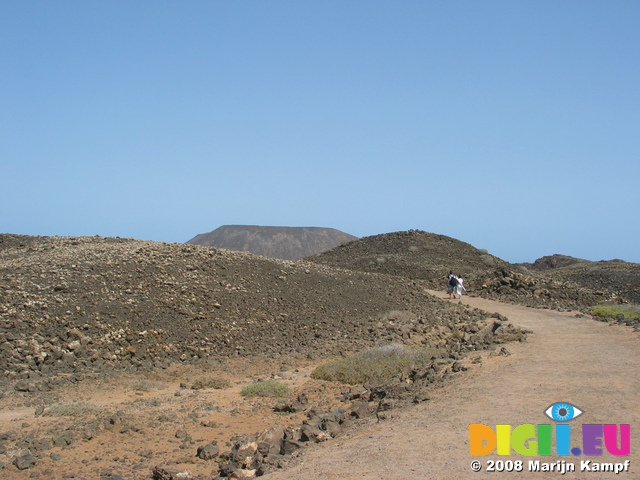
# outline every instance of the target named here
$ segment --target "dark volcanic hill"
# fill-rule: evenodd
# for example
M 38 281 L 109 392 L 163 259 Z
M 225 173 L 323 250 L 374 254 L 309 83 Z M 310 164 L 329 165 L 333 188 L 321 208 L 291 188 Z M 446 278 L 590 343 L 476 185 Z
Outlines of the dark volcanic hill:
M 617 260 L 606 262 L 592 262 L 562 255 L 544 257 L 533 264 L 511 264 L 471 245 L 449 237 L 417 230 L 411 230 L 362 238 L 306 259 L 311 262 L 362 271 L 382 273 L 423 280 L 435 289 L 445 289 L 445 276 L 451 271 L 463 277 L 470 294 L 537 307 L 584 310 L 593 305 L 606 302 L 621 302 L 640 303 L 640 265 Z
M 402 231 L 365 237 L 306 259 L 311 262 L 356 270 L 396 275 L 427 281 L 432 288 L 440 289 L 446 282 L 446 278 L 450 271 L 472 282 L 484 281 L 486 276 L 497 268 L 508 268 L 511 264 L 469 244 L 450 237 L 418 230 Z
M 283 227 L 239 225 L 226 225 L 208 233 L 198 235 L 185 243 L 195 245 L 210 246 L 238 251 L 244 251 L 272 258 L 288 260 L 296 260 L 316 254 L 357 238 L 351 235 L 335 229 L 316 227 Z

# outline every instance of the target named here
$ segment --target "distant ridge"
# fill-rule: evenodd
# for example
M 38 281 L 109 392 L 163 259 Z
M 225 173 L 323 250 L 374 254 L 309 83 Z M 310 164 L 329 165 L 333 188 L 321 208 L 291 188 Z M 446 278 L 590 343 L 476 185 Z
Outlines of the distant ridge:
M 209 233 L 200 234 L 185 243 L 189 244 L 215 247 L 248 252 L 272 258 L 295 261 L 333 248 L 340 245 L 357 239 L 357 237 L 332 228 L 314 227 L 292 227 L 270 226 L 236 225 L 224 225 Z
M 583 263 L 591 263 L 587 260 L 586 260 L 570 256 L 558 254 L 550 255 L 539 258 L 533 263 L 521 263 L 520 265 L 530 269 L 541 271 L 552 269 L 556 269 L 573 265 Z

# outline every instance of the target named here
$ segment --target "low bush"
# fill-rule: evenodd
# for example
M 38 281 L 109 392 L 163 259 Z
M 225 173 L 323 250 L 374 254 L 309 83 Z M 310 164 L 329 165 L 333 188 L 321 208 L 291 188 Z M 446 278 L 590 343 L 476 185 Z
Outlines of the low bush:
M 419 368 L 429 365 L 434 358 L 442 357 L 442 351 L 435 348 L 408 347 L 398 344 L 392 344 L 381 347 L 374 347 L 344 358 L 335 360 L 318 366 L 311 374 L 312 378 L 323 380 L 335 381 L 348 384 L 363 384 L 367 383 L 382 384 L 389 382 L 394 377 L 409 373 L 413 369 Z
M 147 392 L 153 390 L 157 388 L 157 384 L 155 382 L 147 380 L 138 380 L 133 382 L 130 386 L 132 390 L 140 392 Z
M 619 315 L 623 315 L 626 318 L 636 318 L 640 317 L 640 306 L 630 305 L 608 305 L 604 304 L 602 305 L 598 305 L 591 307 L 591 312 L 593 316 L 601 318 L 615 318 Z
M 195 390 L 206 389 L 224 389 L 232 387 L 231 381 L 225 378 L 221 377 L 200 377 L 195 380 L 191 386 L 191 389 Z
M 271 380 L 266 381 L 256 382 L 243 388 L 240 393 L 241 396 L 250 397 L 260 396 L 261 397 L 286 397 L 288 394 L 288 388 L 286 384 Z

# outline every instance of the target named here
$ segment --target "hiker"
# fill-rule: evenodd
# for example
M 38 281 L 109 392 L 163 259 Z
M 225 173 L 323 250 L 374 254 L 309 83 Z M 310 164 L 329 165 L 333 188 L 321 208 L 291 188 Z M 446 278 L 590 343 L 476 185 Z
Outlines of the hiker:
M 447 278 L 448 280 L 447 286 L 447 290 L 449 295 L 449 298 L 455 298 L 455 290 L 457 286 L 458 282 L 457 277 L 453 274 L 452 270 Z
M 463 292 L 466 292 L 466 288 L 464 286 L 464 279 L 460 276 L 458 276 L 457 281 L 456 291 L 459 299 L 460 298 L 462 297 Z

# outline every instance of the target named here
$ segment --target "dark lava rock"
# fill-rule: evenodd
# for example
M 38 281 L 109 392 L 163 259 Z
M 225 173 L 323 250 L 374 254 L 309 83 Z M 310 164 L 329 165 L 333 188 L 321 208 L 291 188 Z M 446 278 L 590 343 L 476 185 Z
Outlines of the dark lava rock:
M 13 464 L 20 470 L 25 470 L 33 467 L 36 465 L 37 461 L 35 457 L 29 454 L 24 455 L 14 458 Z
M 210 460 L 218 456 L 219 448 L 215 441 L 206 445 L 198 447 L 196 456 L 203 460 Z

